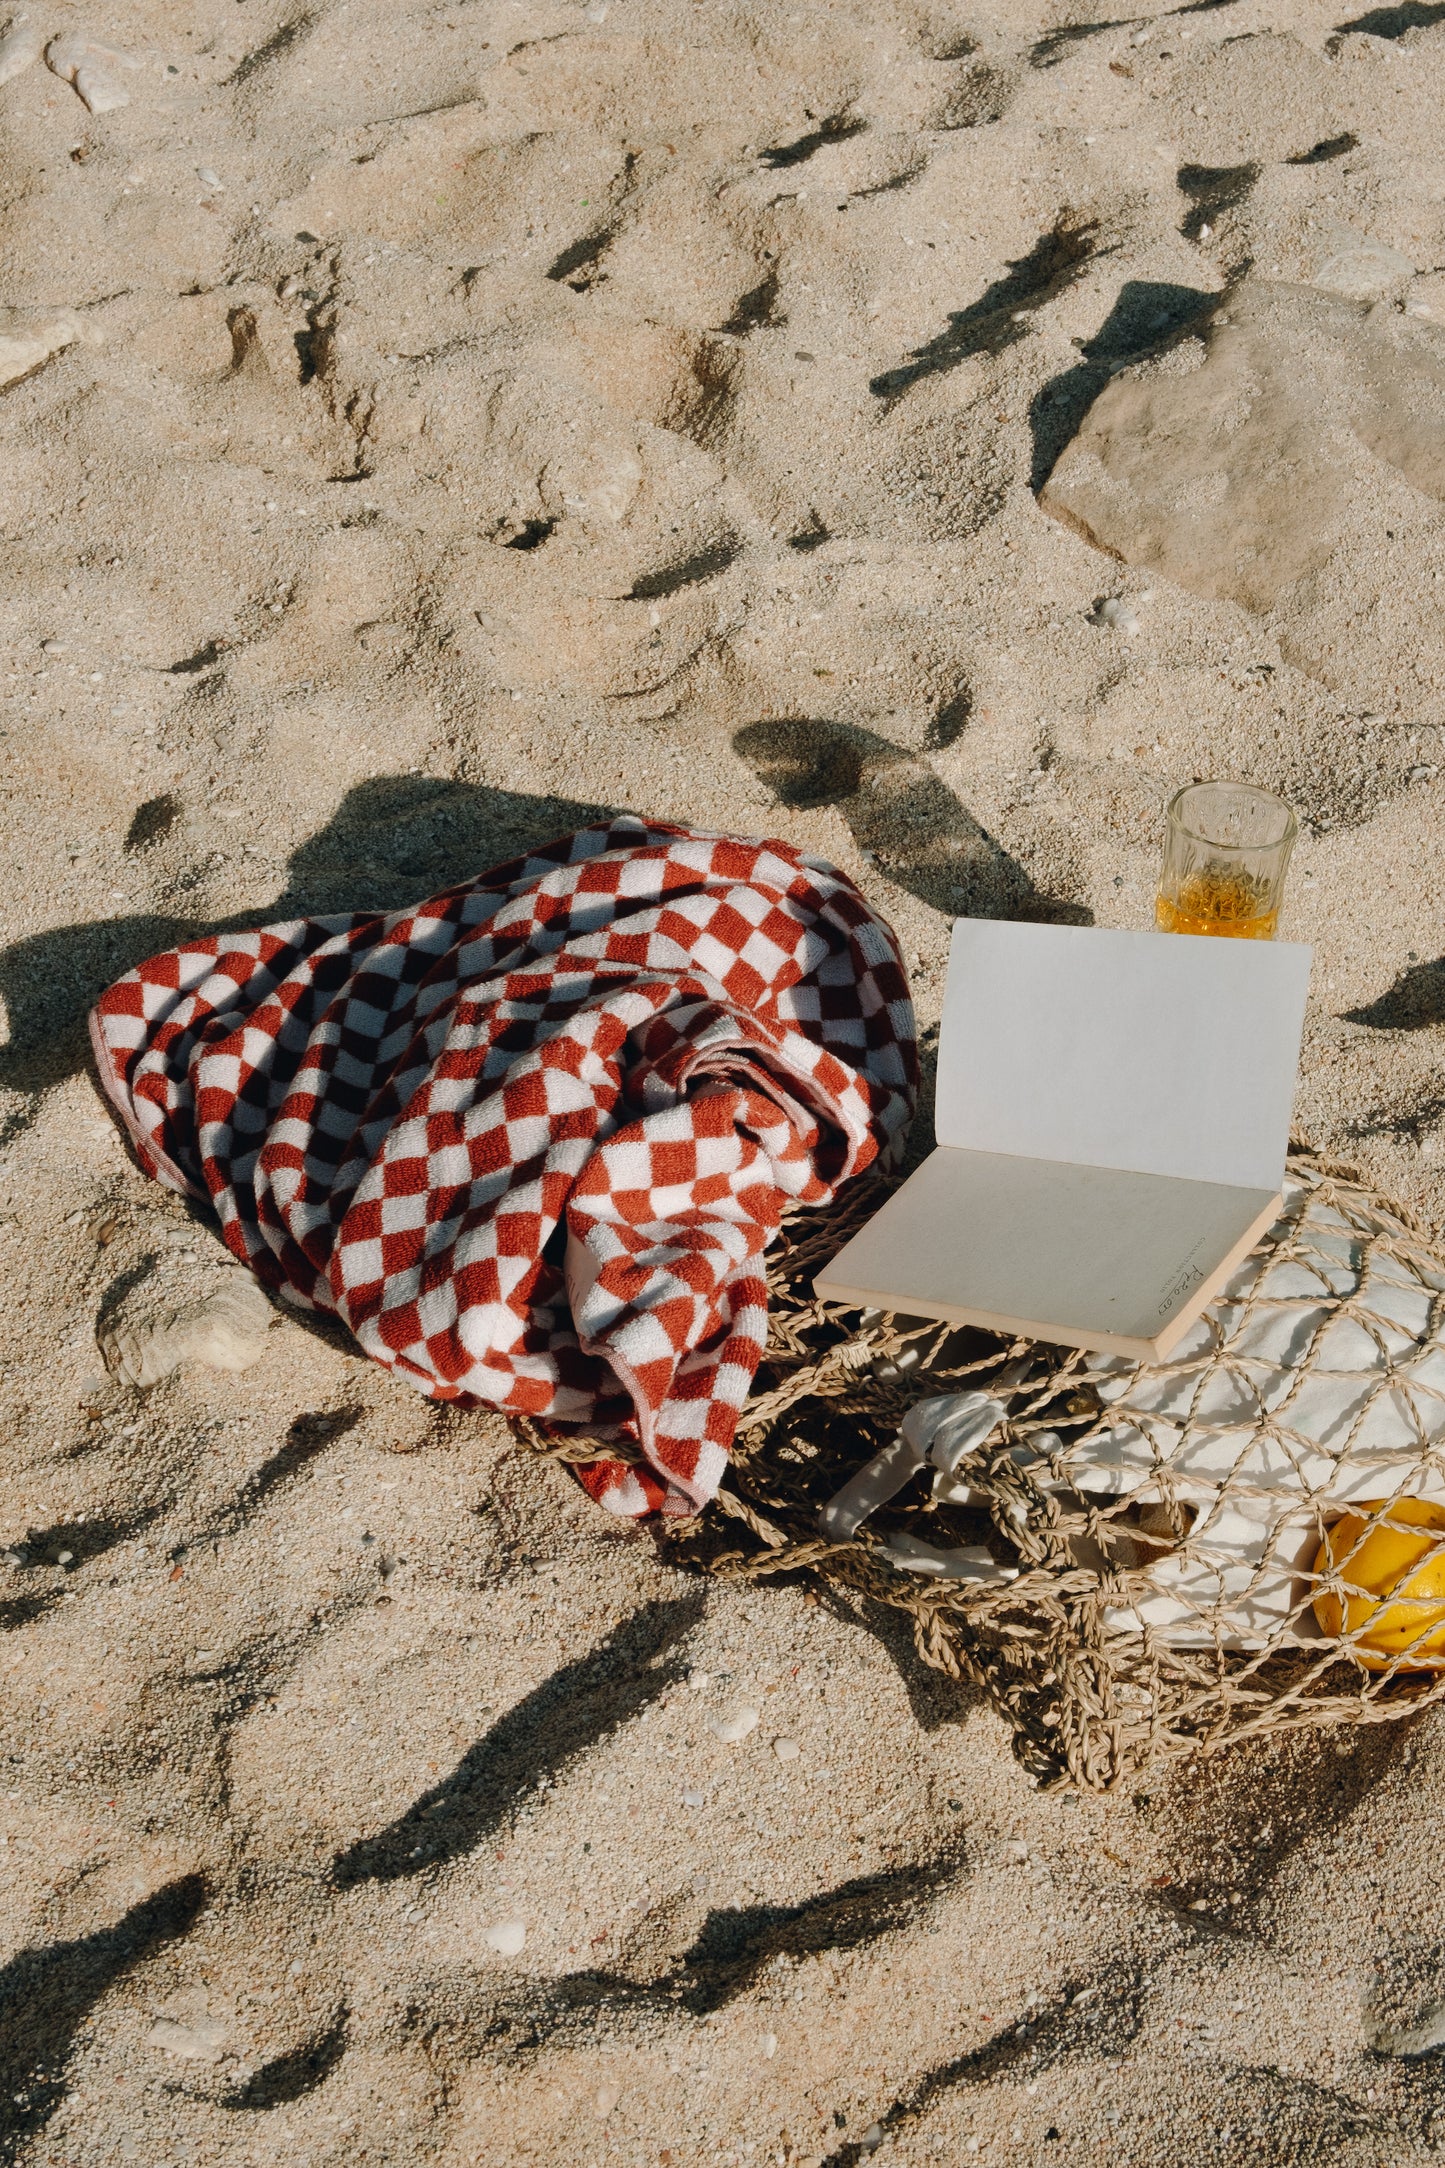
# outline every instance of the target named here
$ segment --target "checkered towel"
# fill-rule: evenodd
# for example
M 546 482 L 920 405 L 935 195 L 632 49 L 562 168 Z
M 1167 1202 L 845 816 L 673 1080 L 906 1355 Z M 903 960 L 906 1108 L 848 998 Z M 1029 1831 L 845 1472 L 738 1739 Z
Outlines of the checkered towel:
M 591 1494 L 620 1515 L 694 1511 L 713 1495 L 768 1332 L 762 1253 L 790 1200 L 820 1203 L 902 1135 L 918 1084 L 913 1012 L 895 938 L 844 876 L 788 847 L 623 818 L 552 843 L 408 910 L 311 918 L 192 941 L 144 962 L 105 992 L 90 1019 L 100 1075 L 149 1173 L 214 1206 L 228 1247 L 281 1299 L 339 1316 L 366 1351 L 436 1399 L 464 1398 L 641 1444 L 641 1465 L 605 1461 L 581 1471 Z

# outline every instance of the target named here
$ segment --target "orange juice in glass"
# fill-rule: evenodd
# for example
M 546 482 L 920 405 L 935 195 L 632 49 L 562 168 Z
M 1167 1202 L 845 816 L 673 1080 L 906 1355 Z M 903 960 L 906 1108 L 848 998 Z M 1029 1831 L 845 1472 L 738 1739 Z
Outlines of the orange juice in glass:
M 1268 940 L 1275 936 L 1287 867 L 1298 829 L 1294 812 L 1285 800 L 1254 785 L 1206 780 L 1177 791 L 1167 806 L 1165 843 L 1156 904 L 1156 927 L 1165 932 Z

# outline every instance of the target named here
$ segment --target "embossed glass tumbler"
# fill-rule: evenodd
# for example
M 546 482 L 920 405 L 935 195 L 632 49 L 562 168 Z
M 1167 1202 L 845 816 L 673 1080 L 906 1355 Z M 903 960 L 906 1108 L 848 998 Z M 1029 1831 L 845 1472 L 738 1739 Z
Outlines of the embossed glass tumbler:
M 1156 926 L 1165 932 L 1258 939 L 1274 939 L 1287 869 L 1298 828 L 1294 812 L 1286 801 L 1254 785 L 1206 780 L 1176 791 L 1167 806 L 1165 843 L 1156 906 Z

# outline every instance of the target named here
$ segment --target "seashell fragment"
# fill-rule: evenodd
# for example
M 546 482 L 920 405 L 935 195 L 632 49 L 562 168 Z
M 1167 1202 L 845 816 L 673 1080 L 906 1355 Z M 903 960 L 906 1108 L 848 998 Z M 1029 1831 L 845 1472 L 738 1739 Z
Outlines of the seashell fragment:
M 759 1713 L 757 1708 L 742 1706 L 728 1717 L 711 1721 L 708 1728 L 722 1744 L 738 1744 L 755 1729 L 759 1721 Z
M 147 2044 L 175 2057 L 205 2062 L 218 2061 L 224 2051 L 226 2036 L 225 2027 L 216 2020 L 204 2018 L 192 2025 L 168 2018 L 160 2018 L 153 2024 L 147 2037 Z
M 252 1367 L 262 1356 L 273 1313 L 263 1293 L 249 1273 L 238 1267 L 210 1292 L 189 1303 L 156 1307 L 143 1282 L 118 1315 L 99 1329 L 96 1340 L 110 1372 L 140 1390 L 152 1386 L 189 1360 L 214 1370 L 238 1372 Z
M 487 1946 L 501 1955 L 510 1957 L 520 1954 L 528 1937 L 525 1923 L 514 1918 L 494 1925 L 484 1931 L 483 1939 Z
M 40 32 L 24 25 L 10 27 L 0 41 L 0 85 L 7 83 L 25 70 L 39 58 L 44 40 Z
M 119 49 L 102 44 L 81 33 L 71 33 L 51 40 L 45 49 L 46 65 L 61 79 L 70 82 L 92 115 L 123 107 L 130 102 L 129 96 L 114 79 L 113 69 L 138 70 L 142 62 Z
M 1141 629 L 1139 617 L 1129 602 L 1124 597 L 1106 599 L 1097 609 L 1095 621 L 1101 626 L 1113 629 L 1128 637 L 1136 637 Z

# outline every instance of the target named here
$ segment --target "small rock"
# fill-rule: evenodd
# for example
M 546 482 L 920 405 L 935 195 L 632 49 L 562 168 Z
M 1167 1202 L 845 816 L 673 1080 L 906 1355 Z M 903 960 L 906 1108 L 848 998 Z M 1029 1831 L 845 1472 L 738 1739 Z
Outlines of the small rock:
M 147 2044 L 176 2057 L 206 2062 L 218 2061 L 224 2051 L 225 2029 L 217 2020 L 201 2019 L 189 2024 L 163 2018 L 154 2023 L 147 2037 Z
M 41 32 L 23 25 L 10 28 L 0 40 L 0 85 L 7 83 L 26 69 L 38 59 L 44 42 Z
M 23 1548 L 16 1546 L 9 1546 L 0 1552 L 0 1565 L 12 1568 L 23 1568 L 28 1562 L 27 1555 Z
M 56 1564 L 66 1566 L 74 1562 L 74 1552 L 69 1549 L 62 1549 L 56 1553 Z
M 1101 625 L 1118 631 L 1128 637 L 1137 636 L 1141 628 L 1137 614 L 1124 598 L 1110 598 L 1101 603 L 1095 619 Z
M 795 1741 L 786 1737 L 778 1737 L 773 1742 L 773 1751 L 778 1761 L 789 1762 L 800 1759 L 801 1749 Z
M 1008 1858 L 1015 1863 L 1022 1863 L 1027 1861 L 1029 1857 L 1029 1849 L 1026 1843 L 1019 1841 L 1011 1841 L 1006 1848 Z
M 775 2057 L 779 2043 L 776 2034 L 769 2032 L 764 2035 L 762 2043 L 762 2054 L 764 2059 L 770 2060 Z
M 712 1720 L 708 1728 L 721 1743 L 732 1744 L 740 1743 L 755 1729 L 759 1721 L 759 1711 L 755 1708 L 745 1706 L 737 1708 L 729 1717 Z
M 148 1388 L 189 1360 L 215 1370 L 240 1372 L 260 1361 L 272 1319 L 271 1308 L 256 1281 L 244 1268 L 236 1267 L 213 1290 L 192 1303 L 160 1308 L 145 1281 L 132 1291 L 120 1311 L 98 1330 L 97 1343 L 110 1371 L 138 1389 Z
M 681 1796 L 684 1805 L 690 1808 L 701 1808 L 705 1803 L 704 1793 L 694 1789 L 684 1790 Z
M 33 372 L 56 354 L 77 342 L 94 343 L 96 334 L 88 331 L 74 311 L 32 311 L 0 309 L 0 390 Z M 42 643 L 46 653 L 65 652 L 61 642 Z
M 696 1692 L 705 1689 L 711 1682 L 711 1674 L 705 1670 L 694 1668 L 688 1673 L 687 1686 Z
M 1445 2002 L 1427 2009 L 1413 2025 L 1395 2028 L 1377 2021 L 1366 2021 L 1366 2035 L 1368 2043 L 1377 2053 L 1406 2058 L 1423 2055 L 1445 2044 Z
M 863 2134 L 859 2142 L 861 2150 L 870 2153 L 877 2150 L 883 2143 L 884 2133 L 881 2124 L 874 2122 Z
M 129 105 L 129 96 L 114 79 L 113 70 L 137 70 L 143 64 L 128 53 L 93 40 L 82 33 L 71 33 L 51 40 L 45 51 L 45 61 L 52 72 L 72 85 L 90 112 L 97 114 Z
M 484 1931 L 483 1939 L 487 1946 L 499 1954 L 509 1957 L 518 1955 L 524 1947 L 527 1937 L 527 1928 L 521 1920 L 512 1919 L 495 1924 Z
M 214 192 L 224 192 L 224 185 L 213 169 L 202 165 L 196 169 L 198 178 L 204 187 Z
M 611 2115 L 619 2103 L 621 2096 L 621 2088 L 613 2084 L 603 2084 L 597 2088 L 595 2096 L 595 2108 L 597 2116 L 604 2120 Z
M 1333 230 L 1329 253 L 1316 273 L 1313 285 L 1352 300 L 1370 300 L 1415 277 L 1415 264 L 1399 251 L 1340 225 Z

